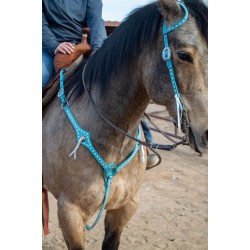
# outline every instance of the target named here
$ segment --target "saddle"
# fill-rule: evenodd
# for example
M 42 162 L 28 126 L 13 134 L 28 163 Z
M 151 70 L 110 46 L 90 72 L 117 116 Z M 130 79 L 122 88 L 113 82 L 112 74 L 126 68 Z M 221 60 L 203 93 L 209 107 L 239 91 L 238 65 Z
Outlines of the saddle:
M 54 65 L 56 73 L 55 73 L 46 86 L 43 90 L 42 97 L 42 107 L 45 107 L 58 91 L 59 90 L 60 72 L 61 69 L 65 68 L 67 69 L 65 73 L 65 83 L 69 77 L 74 73 L 81 61 L 87 58 L 91 55 L 92 50 L 90 45 L 87 41 L 87 33 L 88 33 L 90 29 L 88 28 L 84 28 L 83 30 L 82 39 L 81 43 L 80 43 L 76 45 L 74 51 L 70 54 L 56 53 L 54 60 Z

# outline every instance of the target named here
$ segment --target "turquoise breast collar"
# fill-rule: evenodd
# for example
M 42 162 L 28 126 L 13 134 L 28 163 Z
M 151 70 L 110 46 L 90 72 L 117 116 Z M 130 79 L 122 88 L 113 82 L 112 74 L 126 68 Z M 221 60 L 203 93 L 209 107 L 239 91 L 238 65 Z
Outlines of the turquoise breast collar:
M 88 230 L 93 229 L 99 220 L 106 206 L 108 199 L 112 178 L 124 167 L 131 161 L 136 154 L 140 146 L 138 142 L 136 142 L 135 148 L 126 160 L 121 163 L 117 165 L 113 163 L 108 165 L 101 156 L 96 150 L 91 141 L 91 136 L 89 132 L 85 130 L 79 125 L 72 112 L 67 101 L 64 91 L 64 75 L 65 69 L 60 70 L 60 88 L 58 93 L 58 97 L 59 97 L 61 101 L 61 105 L 70 121 L 76 133 L 76 139 L 77 143 L 75 148 L 70 155 L 74 155 L 74 158 L 76 158 L 76 152 L 79 146 L 81 145 L 88 149 L 92 155 L 101 166 L 103 169 L 103 175 L 105 182 L 105 191 L 104 200 L 102 206 L 96 219 L 92 226 L 85 225 Z M 138 134 L 136 138 L 140 140 L 140 127 L 138 127 Z

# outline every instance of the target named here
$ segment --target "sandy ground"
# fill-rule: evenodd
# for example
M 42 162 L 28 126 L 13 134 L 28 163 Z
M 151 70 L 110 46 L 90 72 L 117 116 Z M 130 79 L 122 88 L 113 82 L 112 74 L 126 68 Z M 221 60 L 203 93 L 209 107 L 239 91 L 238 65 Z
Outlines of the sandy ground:
M 141 187 L 141 203 L 137 212 L 127 225 L 122 234 L 119 250 L 161 250 L 165 249 L 174 250 L 203 250 L 208 249 L 208 160 L 207 155 L 201 156 L 186 146 L 180 146 L 171 152 L 167 152 L 159 151 L 162 157 L 162 163 L 157 167 L 146 172 L 143 183 Z M 50 234 L 43 237 L 43 250 L 52 250 L 67 249 L 63 239 L 62 234 L 58 225 L 56 201 L 51 194 L 49 197 L 50 207 L 50 217 L 49 224 Z M 94 230 L 86 233 L 86 250 L 100 250 L 104 234 L 103 214 L 102 218 Z M 166 131 L 170 132 L 174 131 L 173 126 L 168 122 L 154 118 L 153 120 L 162 128 Z M 164 110 L 163 107 L 152 104 L 148 106 L 148 111 Z M 164 139 L 157 133 L 153 132 L 155 141 L 169 143 L 166 139 Z M 161 112 L 160 115 L 167 116 L 166 112 Z M 95 216 L 89 223 L 94 221 Z

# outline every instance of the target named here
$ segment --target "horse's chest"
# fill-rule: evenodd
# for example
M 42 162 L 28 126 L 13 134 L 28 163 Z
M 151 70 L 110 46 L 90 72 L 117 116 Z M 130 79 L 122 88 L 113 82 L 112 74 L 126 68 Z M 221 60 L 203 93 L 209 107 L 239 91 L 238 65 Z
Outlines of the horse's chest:
M 124 176 L 121 172 L 121 175 L 117 174 L 118 175 L 113 178 L 113 180 L 111 184 L 110 196 L 109 201 L 107 207 L 109 209 L 116 209 L 120 207 L 121 207 L 127 203 L 129 199 L 133 198 L 134 196 L 138 191 L 141 185 L 143 174 L 142 172 L 141 174 L 139 170 L 137 174 L 133 173 L 129 173 L 129 170 Z

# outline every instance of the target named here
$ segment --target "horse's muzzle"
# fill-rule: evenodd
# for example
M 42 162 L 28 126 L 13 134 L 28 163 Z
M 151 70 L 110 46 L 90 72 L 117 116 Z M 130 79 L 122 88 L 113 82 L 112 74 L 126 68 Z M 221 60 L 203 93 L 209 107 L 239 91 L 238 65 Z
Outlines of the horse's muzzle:
M 189 134 L 189 146 L 195 150 L 196 152 L 204 154 L 203 153 L 208 153 L 208 130 L 207 130 L 199 137 L 195 134 L 191 128 L 190 127 Z

